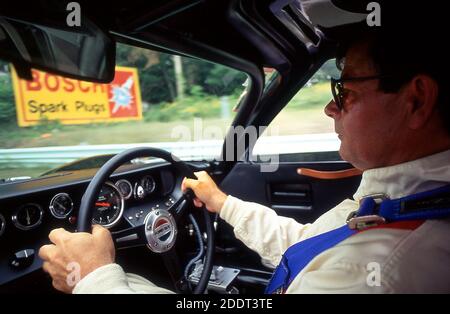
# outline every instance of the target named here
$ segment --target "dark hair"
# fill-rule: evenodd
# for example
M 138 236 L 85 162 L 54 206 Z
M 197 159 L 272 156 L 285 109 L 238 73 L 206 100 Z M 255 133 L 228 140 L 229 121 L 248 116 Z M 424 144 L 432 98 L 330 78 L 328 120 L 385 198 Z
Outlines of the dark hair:
M 450 72 L 450 62 L 447 49 L 444 44 L 445 38 L 445 29 L 434 29 L 428 30 L 414 26 L 389 26 L 376 29 L 367 29 L 349 39 L 341 41 L 338 47 L 336 62 L 338 66 L 345 62 L 343 58 L 350 47 L 359 43 L 368 43 L 369 56 L 379 75 L 390 75 L 380 80 L 379 87 L 383 92 L 390 93 L 398 92 L 402 87 L 417 75 L 422 74 L 428 75 L 437 82 L 439 90 L 437 105 L 440 115 L 447 131 L 450 135 L 450 84 L 449 80 Z

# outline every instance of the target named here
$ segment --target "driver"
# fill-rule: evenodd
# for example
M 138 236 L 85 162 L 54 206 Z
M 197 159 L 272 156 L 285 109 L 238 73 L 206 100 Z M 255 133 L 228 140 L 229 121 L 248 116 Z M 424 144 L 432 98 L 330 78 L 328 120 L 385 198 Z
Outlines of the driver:
M 195 207 L 205 205 L 210 212 L 216 213 L 233 227 L 236 237 L 257 253 L 268 263 L 277 268 L 266 292 L 273 293 L 361 293 L 450 292 L 450 220 L 446 218 L 449 212 L 415 209 L 404 219 L 391 223 L 357 222 L 356 228 L 346 228 L 347 217 L 355 210 L 372 212 L 379 200 L 370 196 L 381 194 L 390 199 L 396 200 L 424 193 L 433 199 L 437 189 L 450 185 L 450 117 L 448 76 L 450 72 L 444 48 L 436 34 L 411 31 L 403 33 L 378 30 L 355 37 L 340 46 L 338 62 L 342 69 L 342 80 L 333 83 L 334 99 L 325 107 L 325 114 L 334 120 L 336 131 L 341 139 L 340 156 L 363 172 L 362 181 L 353 198 L 345 200 L 310 224 L 301 224 L 292 219 L 278 216 L 273 210 L 261 205 L 241 200 L 220 190 L 206 172 L 196 172 L 197 179 L 184 179 L 182 189 L 192 188 L 196 196 Z M 109 230 L 94 225 L 92 233 L 71 233 L 61 229 L 53 230 L 49 236 L 52 244 L 41 247 L 39 254 L 44 261 L 43 269 L 50 274 L 56 289 L 69 293 L 165 293 L 169 292 L 136 275 L 128 274 L 116 263 L 114 247 Z M 80 266 L 80 281 L 74 286 L 68 285 L 67 280 L 72 271 L 66 266 L 75 260 Z M 449 197 L 439 199 L 450 209 Z M 439 47 L 432 48 L 431 43 Z

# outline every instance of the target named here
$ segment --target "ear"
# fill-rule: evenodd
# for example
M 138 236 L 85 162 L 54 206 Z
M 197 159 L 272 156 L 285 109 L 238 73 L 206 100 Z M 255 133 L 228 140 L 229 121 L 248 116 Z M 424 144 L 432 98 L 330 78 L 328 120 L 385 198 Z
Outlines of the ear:
M 427 75 L 416 75 L 407 86 L 410 106 L 408 109 L 409 113 L 409 120 L 408 124 L 410 128 L 415 130 L 423 127 L 428 121 L 432 115 L 437 105 L 438 94 L 439 90 L 437 82 L 434 79 Z

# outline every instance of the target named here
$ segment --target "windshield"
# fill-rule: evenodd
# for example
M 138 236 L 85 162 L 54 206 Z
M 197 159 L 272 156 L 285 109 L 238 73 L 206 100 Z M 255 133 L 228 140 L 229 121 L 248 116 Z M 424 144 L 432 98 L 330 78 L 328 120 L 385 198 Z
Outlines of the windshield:
M 12 66 L 0 60 L 0 178 L 28 176 L 35 177 L 50 170 L 80 159 L 96 155 L 110 155 L 131 147 L 150 146 L 166 149 L 182 159 L 187 160 L 213 159 L 220 154 L 224 138 L 234 116 L 237 103 L 245 88 L 246 74 L 224 66 L 196 59 L 168 54 L 118 43 L 116 54 L 116 76 L 111 84 L 102 84 L 79 81 L 33 70 L 33 81 L 25 81 L 18 78 Z

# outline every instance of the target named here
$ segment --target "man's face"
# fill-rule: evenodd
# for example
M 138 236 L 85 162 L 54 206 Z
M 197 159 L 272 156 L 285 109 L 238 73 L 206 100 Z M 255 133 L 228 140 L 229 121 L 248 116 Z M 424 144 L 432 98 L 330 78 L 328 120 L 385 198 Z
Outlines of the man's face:
M 345 82 L 344 87 L 346 95 L 343 111 L 339 110 L 333 100 L 325 107 L 325 113 L 334 119 L 336 132 L 341 140 L 340 153 L 342 158 L 362 170 L 387 166 L 395 164 L 404 144 L 405 134 L 404 122 L 406 117 L 403 108 L 404 101 L 401 93 L 385 93 L 378 88 L 379 79 L 362 81 Z M 344 68 L 342 72 L 342 78 L 374 76 L 378 74 L 368 54 L 368 45 L 363 43 L 352 46 L 348 51 L 346 55 Z

